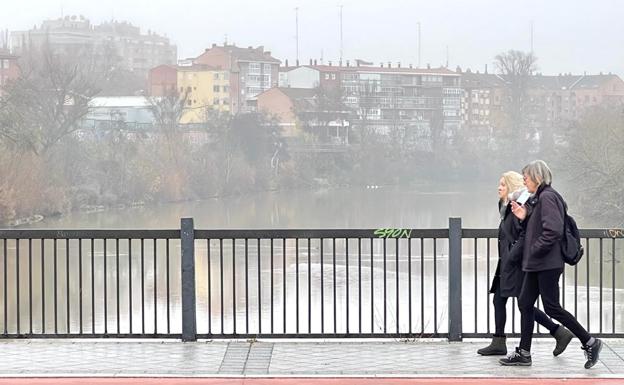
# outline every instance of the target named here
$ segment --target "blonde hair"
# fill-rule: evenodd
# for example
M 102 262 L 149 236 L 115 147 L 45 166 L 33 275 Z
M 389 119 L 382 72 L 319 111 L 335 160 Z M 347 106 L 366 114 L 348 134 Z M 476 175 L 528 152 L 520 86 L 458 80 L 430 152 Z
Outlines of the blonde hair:
M 507 193 L 509 194 L 514 192 L 524 187 L 523 176 L 515 171 L 509 171 L 502 174 L 502 177 L 506 186 L 508 190 Z
M 543 185 L 551 185 L 552 181 L 552 173 L 550 169 L 546 163 L 542 160 L 535 160 L 526 165 L 522 170 L 523 174 L 525 174 L 531 178 L 535 182 L 540 186 Z

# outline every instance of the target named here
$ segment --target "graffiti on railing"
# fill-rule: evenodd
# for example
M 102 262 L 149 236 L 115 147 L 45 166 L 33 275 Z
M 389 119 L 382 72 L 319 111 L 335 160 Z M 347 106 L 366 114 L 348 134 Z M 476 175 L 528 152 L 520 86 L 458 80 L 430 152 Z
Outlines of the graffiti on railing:
M 605 236 L 611 238 L 624 238 L 624 229 L 609 229 L 605 230 Z
M 379 238 L 411 238 L 411 234 L 412 230 L 410 229 L 405 229 L 385 228 L 381 228 L 374 231 L 374 235 Z

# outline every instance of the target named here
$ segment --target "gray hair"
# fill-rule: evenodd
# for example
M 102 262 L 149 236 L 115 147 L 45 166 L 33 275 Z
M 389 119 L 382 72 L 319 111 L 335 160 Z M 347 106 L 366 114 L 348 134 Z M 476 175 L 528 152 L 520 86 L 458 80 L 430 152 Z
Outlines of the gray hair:
M 539 185 L 551 185 L 552 181 L 552 173 L 550 169 L 546 163 L 542 160 L 534 160 L 528 164 L 522 169 L 522 173 L 528 176 Z

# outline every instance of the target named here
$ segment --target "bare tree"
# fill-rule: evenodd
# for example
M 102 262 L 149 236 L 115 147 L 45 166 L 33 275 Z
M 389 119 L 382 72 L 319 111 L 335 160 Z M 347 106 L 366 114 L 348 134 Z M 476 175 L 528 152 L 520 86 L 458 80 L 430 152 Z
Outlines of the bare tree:
M 624 205 L 621 198 L 621 193 L 624 189 L 624 128 L 624 114 L 621 108 L 614 108 L 610 106 L 601 106 L 595 108 L 584 115 L 581 120 L 573 124 L 568 138 L 568 147 L 564 152 L 560 167 L 564 169 L 573 182 L 574 188 L 578 202 L 579 211 L 591 222 L 600 222 L 603 227 L 607 220 L 611 226 L 624 226 Z
M 301 98 L 295 102 L 295 113 L 300 121 L 303 123 L 303 128 L 310 133 L 321 142 L 327 142 L 331 140 L 332 134 L 332 123 L 341 123 L 349 118 L 351 113 L 349 109 L 343 101 L 343 93 L 341 87 L 329 88 L 317 87 L 314 91 L 312 96 L 308 98 Z M 336 137 L 340 138 L 346 142 L 348 139 L 348 132 L 349 126 L 343 132 L 337 131 Z M 339 131 L 341 126 L 333 126 Z
M 528 129 L 529 123 L 527 119 L 528 105 L 527 91 L 530 78 L 536 69 L 536 58 L 533 54 L 515 50 L 510 50 L 496 56 L 495 59 L 497 69 L 508 85 L 509 89 L 509 96 L 507 101 L 504 106 L 507 117 L 505 127 L 500 127 L 502 136 L 498 138 L 505 143 L 502 147 L 506 152 L 519 154 L 524 153 L 528 150 L 528 142 L 532 133 Z
M 0 103 L 0 137 L 18 147 L 40 155 L 47 153 L 58 142 L 78 129 L 80 120 L 87 114 L 89 101 L 99 91 L 91 73 L 83 64 L 72 59 L 54 52 L 50 48 L 49 44 L 44 44 L 40 47 L 28 50 L 20 63 L 20 77 L 7 87 Z

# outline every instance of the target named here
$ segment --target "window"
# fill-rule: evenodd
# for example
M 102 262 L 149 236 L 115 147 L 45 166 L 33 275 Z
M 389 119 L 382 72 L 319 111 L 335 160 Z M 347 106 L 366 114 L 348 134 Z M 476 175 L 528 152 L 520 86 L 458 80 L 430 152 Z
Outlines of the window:
M 213 105 L 217 105 L 219 104 L 219 100 L 218 98 L 214 98 L 213 101 Z
M 214 80 L 219 80 L 219 73 L 215 73 L 214 76 Z
M 329 80 L 330 78 L 330 76 L 327 72 L 325 75 L 325 80 Z
M 229 87 L 227 86 L 223 86 L 223 92 L 225 93 L 229 92 Z
M 264 64 L 264 70 L 265 74 L 267 72 L 271 72 L 271 64 Z
M 336 75 L 337 74 L 333 73 L 331 75 L 332 80 L 336 80 Z
M 217 86 L 213 86 L 213 91 L 216 92 L 220 92 L 220 86 L 216 85 Z
M 251 62 L 253 63 L 249 63 L 248 72 L 250 74 L 259 74 L 261 71 L 261 67 L 260 63 L 255 63 Z

